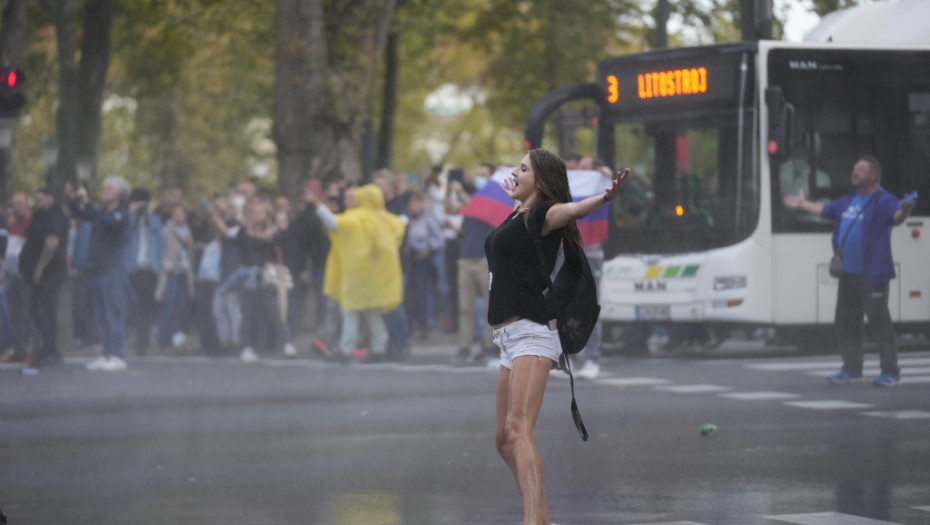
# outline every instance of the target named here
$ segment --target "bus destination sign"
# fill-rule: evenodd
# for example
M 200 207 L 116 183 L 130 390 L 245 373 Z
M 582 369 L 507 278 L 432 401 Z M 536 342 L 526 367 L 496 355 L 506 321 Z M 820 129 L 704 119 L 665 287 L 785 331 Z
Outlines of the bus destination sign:
M 735 102 L 737 74 L 740 55 L 715 55 L 689 61 L 677 60 L 672 63 L 668 60 L 658 60 L 654 62 L 626 63 L 621 59 L 602 64 L 601 76 L 608 109 L 618 112 L 668 108 L 678 109 L 697 104 Z

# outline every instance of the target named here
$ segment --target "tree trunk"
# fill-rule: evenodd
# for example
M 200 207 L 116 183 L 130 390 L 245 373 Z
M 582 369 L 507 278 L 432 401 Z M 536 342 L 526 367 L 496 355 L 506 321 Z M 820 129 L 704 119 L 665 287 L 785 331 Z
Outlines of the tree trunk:
M 309 174 L 314 157 L 319 157 L 323 167 L 339 169 L 348 178 L 358 180 L 360 173 L 360 138 L 365 120 L 370 114 L 374 82 L 383 52 L 390 20 L 394 9 L 394 0 L 360 0 L 330 12 L 324 12 L 323 0 L 277 0 L 277 61 L 274 112 L 274 138 L 278 149 L 279 185 L 287 195 L 299 195 L 303 179 Z M 328 38 L 338 39 L 340 44 L 331 46 Z
M 101 130 L 102 107 L 106 76 L 110 59 L 113 18 L 113 0 L 88 0 L 85 9 L 84 28 L 77 93 L 78 113 L 76 145 L 75 144 L 77 168 L 88 171 L 90 177 L 89 184 L 93 185 L 96 171 L 98 147 Z
M 59 78 L 58 83 L 58 107 L 56 115 L 56 125 L 59 148 L 58 162 L 53 177 L 49 182 L 56 195 L 66 183 L 77 179 L 75 166 L 77 123 L 78 114 L 77 105 L 77 92 L 78 70 L 76 63 L 76 41 L 72 3 L 53 0 L 44 0 L 43 5 L 48 12 L 55 26 L 58 51 Z M 78 181 L 86 184 L 90 181 Z
M 380 126 L 378 136 L 376 168 L 391 168 L 393 159 L 393 137 L 395 121 L 397 110 L 397 92 L 399 65 L 399 44 L 400 36 L 397 30 L 392 29 L 388 36 L 385 53 L 385 71 L 382 98 L 382 109 Z
M 26 25 L 27 0 L 3 0 L 2 5 L 2 14 L 0 20 L 0 63 L 18 65 L 22 63 Z M 0 150 L 0 203 L 5 204 L 12 197 L 13 189 L 13 158 L 12 154 L 13 150 L 12 145 L 9 149 Z

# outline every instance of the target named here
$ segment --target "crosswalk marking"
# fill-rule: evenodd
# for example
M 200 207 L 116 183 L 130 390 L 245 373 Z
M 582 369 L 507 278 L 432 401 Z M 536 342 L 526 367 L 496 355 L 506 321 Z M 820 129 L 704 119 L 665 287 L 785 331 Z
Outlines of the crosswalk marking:
M 930 412 L 915 410 L 903 410 L 899 411 L 879 411 L 863 412 L 862 415 L 902 420 L 919 419 L 925 419 L 930 418 Z M 930 510 L 930 506 L 926 508 L 921 508 L 921 510 Z
M 683 385 L 661 386 L 655 386 L 653 389 L 678 393 L 709 393 L 722 392 L 732 390 L 732 388 L 728 387 L 713 385 L 700 384 L 696 385 Z
M 701 523 L 689 521 L 676 521 L 672 522 L 665 522 L 645 524 L 632 524 L 635 525 L 706 525 Z
M 905 367 L 901 369 L 902 378 L 911 376 L 915 376 L 923 374 L 930 374 L 930 367 Z M 827 377 L 835 373 L 835 371 L 829 370 L 813 370 L 805 372 L 808 375 L 822 377 Z M 867 376 L 879 375 L 881 372 L 880 368 L 867 368 L 863 370 L 863 374 Z
M 788 399 L 802 397 L 798 394 L 785 393 L 779 392 L 762 391 L 758 392 L 742 392 L 722 393 L 718 394 L 719 396 L 729 398 L 747 401 L 758 400 L 765 400 Z
M 804 401 L 786 402 L 785 404 L 789 406 L 819 410 L 850 409 L 860 409 L 873 408 L 871 404 L 858 403 L 840 400 L 824 400 L 820 401 Z
M 769 519 L 800 525 L 902 525 L 896 523 L 834 512 L 822 512 L 818 513 L 765 516 Z
M 616 386 L 647 386 L 662 385 L 670 383 L 671 381 L 663 379 L 647 377 L 632 377 L 628 378 L 616 378 L 597 380 L 598 383 L 606 384 Z
M 838 369 L 842 365 L 838 359 L 827 362 L 825 361 L 774 363 L 754 363 L 745 365 L 746 368 L 765 371 L 805 371 L 815 369 Z M 910 366 L 925 366 L 930 365 L 930 358 L 918 358 L 899 358 L 899 365 L 903 368 Z M 863 364 L 867 368 L 876 368 L 880 365 L 879 360 L 869 359 Z

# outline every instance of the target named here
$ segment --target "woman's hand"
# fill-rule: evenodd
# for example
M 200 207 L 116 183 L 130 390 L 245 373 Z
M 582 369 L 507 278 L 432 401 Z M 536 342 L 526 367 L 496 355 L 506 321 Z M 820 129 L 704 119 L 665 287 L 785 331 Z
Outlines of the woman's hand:
M 617 172 L 617 177 L 611 181 L 611 185 L 605 189 L 604 198 L 607 202 L 608 201 L 613 198 L 613 197 L 621 188 L 625 180 L 630 173 L 630 169 L 626 168 L 623 172 Z

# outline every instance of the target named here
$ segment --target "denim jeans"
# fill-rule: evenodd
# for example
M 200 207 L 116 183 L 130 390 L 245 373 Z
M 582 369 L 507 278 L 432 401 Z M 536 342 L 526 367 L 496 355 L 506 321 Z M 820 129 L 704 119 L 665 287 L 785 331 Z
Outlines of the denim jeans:
M 395 309 L 382 315 L 388 335 L 386 351 L 389 354 L 398 354 L 403 352 L 410 346 L 409 331 L 409 324 L 405 308 L 402 303 Z
M 221 344 L 230 344 L 236 347 L 240 346 L 241 341 L 242 311 L 240 303 L 239 294 L 238 290 L 233 290 L 223 293 L 218 288 L 213 295 L 212 300 L 212 310 L 218 338 Z
M 183 272 L 175 272 L 168 277 L 166 299 L 162 305 L 158 320 L 158 343 L 163 348 L 172 346 L 172 338 L 173 334 L 184 331 L 185 321 L 189 319 L 190 313 L 190 298 L 187 281 L 187 274 Z
M 371 352 L 378 355 L 384 355 L 386 350 L 387 335 L 383 319 L 379 311 L 373 309 L 360 311 L 343 311 L 343 318 L 342 333 L 340 341 L 340 348 L 347 356 L 357 346 L 360 321 L 364 321 L 368 328 L 371 341 Z
M 88 277 L 87 290 L 90 296 L 92 309 L 102 342 L 103 348 L 103 355 L 125 358 L 126 342 L 126 318 L 128 298 L 127 293 L 129 286 L 125 273 L 120 269 L 103 270 L 95 272 Z
M 0 284 L 0 321 L 2 321 L 2 334 L 0 334 L 0 350 L 4 350 L 12 347 L 14 342 L 13 329 L 7 297 L 8 282 L 5 281 Z

